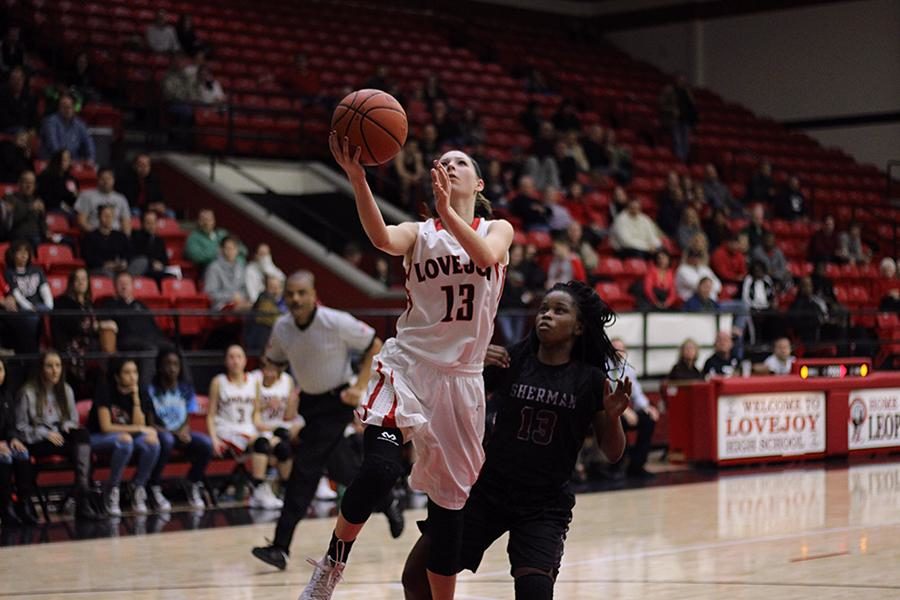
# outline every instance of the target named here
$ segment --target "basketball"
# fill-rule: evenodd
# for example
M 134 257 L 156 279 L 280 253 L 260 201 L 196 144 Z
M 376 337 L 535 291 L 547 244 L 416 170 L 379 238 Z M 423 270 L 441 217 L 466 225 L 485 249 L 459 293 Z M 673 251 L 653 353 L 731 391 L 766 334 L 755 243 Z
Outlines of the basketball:
M 367 167 L 386 163 L 397 155 L 405 143 L 408 132 L 408 125 L 406 112 L 397 100 L 388 93 L 375 89 L 362 89 L 350 93 L 337 106 L 333 114 L 331 127 L 336 133 L 340 141 L 346 136 L 352 146 L 351 153 L 355 151 L 355 147 L 361 147 L 360 162 Z

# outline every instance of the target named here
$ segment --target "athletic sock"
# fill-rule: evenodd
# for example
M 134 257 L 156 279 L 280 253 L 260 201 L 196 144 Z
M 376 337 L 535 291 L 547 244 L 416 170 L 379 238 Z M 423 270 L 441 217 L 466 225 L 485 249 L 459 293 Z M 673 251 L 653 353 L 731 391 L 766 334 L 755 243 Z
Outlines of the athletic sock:
M 549 576 L 541 574 L 529 574 L 520 577 L 516 577 L 514 586 L 516 600 L 551 600 L 553 596 L 554 581 Z
M 335 533 L 333 531 L 327 554 L 327 556 L 335 562 L 346 563 L 353 545 L 355 541 L 344 541 L 337 538 Z
M 259 485 L 263 483 L 262 479 L 255 478 L 251 478 L 251 484 L 254 489 L 258 487 Z

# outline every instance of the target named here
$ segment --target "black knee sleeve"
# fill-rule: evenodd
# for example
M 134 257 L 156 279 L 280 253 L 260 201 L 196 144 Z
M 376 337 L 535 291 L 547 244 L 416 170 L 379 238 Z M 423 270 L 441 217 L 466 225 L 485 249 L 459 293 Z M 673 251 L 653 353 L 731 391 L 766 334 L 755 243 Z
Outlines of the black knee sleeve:
M 515 600 L 551 600 L 553 596 L 553 591 L 554 581 L 549 574 L 541 573 L 529 573 L 515 578 Z
M 282 427 L 278 427 L 273 431 L 273 435 L 283 442 L 290 443 L 290 432 L 286 429 Z
M 273 454 L 279 462 L 284 462 L 290 459 L 292 454 L 292 450 L 290 444 L 285 441 L 280 441 L 274 448 Z
M 462 544 L 463 514 L 461 510 L 451 510 L 441 507 L 429 500 L 427 509 L 428 513 L 427 522 L 428 534 L 431 540 L 427 562 L 427 569 L 436 574 L 444 576 L 454 576 L 461 570 L 460 559 Z
M 271 450 L 271 445 L 268 439 L 263 437 L 259 437 L 254 441 L 253 446 L 253 452 L 263 454 L 269 454 Z
M 340 510 L 345 519 L 351 523 L 357 524 L 365 522 L 382 499 L 392 488 L 396 481 L 404 472 L 402 457 L 403 436 L 399 429 L 369 426 L 365 432 L 365 456 L 359 472 L 345 493 Z

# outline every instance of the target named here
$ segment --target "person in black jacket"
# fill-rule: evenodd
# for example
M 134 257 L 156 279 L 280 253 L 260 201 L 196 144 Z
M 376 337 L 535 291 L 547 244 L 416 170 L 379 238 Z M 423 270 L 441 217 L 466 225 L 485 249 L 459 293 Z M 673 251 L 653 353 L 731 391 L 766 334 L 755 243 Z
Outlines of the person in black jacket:
M 162 278 L 166 276 L 165 269 L 168 263 L 168 257 L 165 242 L 161 237 L 157 235 L 159 217 L 155 211 L 149 210 L 142 213 L 142 228 L 133 232 L 131 238 L 131 262 L 130 271 L 137 275 L 142 275 L 154 278 L 159 283 Z
M 681 344 L 679 352 L 679 359 L 673 367 L 666 379 L 669 383 L 689 382 L 695 380 L 702 380 L 703 376 L 696 365 L 698 354 L 698 345 L 693 339 L 688 338 Z
M 78 181 L 71 173 L 71 167 L 72 163 L 71 154 L 66 148 L 54 153 L 47 166 L 37 178 L 37 194 L 43 201 L 47 212 L 61 211 L 69 215 L 73 213 L 80 187 Z
M 115 214 L 112 206 L 106 205 L 100 207 L 98 213 L 99 227 L 85 235 L 81 242 L 81 253 L 90 272 L 111 276 L 121 270 L 127 268 L 131 253 L 129 238 L 124 233 L 113 229 Z
M 4 528 L 24 524 L 34 525 L 39 521 L 30 500 L 33 478 L 28 450 L 23 441 L 19 439 L 16 427 L 15 403 L 6 383 L 7 376 L 5 363 L 0 358 L 0 523 Z M 18 501 L 13 505 L 11 496 L 12 490 L 12 476 L 14 472 Z
M 158 178 L 152 170 L 152 162 L 149 155 L 142 153 L 136 156 L 133 162 L 122 169 L 115 175 L 115 190 L 125 196 L 130 207 L 141 211 L 154 210 L 163 215 L 167 211 Z
M 22 172 L 35 170 L 31 147 L 31 136 L 24 128 L 16 131 L 12 139 L 8 139 L 0 142 L 0 182 L 9 183 L 17 182 Z

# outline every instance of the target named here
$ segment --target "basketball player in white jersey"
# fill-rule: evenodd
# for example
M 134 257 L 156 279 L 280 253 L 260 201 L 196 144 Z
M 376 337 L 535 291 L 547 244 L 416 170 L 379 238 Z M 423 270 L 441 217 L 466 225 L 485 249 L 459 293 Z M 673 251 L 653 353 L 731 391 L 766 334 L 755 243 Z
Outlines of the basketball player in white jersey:
M 357 411 L 365 426 L 365 460 L 361 472 L 347 490 L 328 551 L 316 568 L 300 599 L 330 598 L 343 570 L 352 545 L 372 511 L 375 501 L 388 492 L 402 469 L 401 444 L 411 440 L 418 456 L 409 481 L 412 487 L 429 495 L 428 518 L 438 539 L 431 547 L 426 568 L 433 599 L 453 599 L 461 540 L 461 510 L 483 463 L 484 389 L 480 375 L 504 281 L 514 229 L 506 220 L 486 220 L 491 206 L 481 193 L 484 184 L 477 164 L 462 151 L 449 151 L 436 161 L 431 173 L 437 219 L 386 226 L 366 181 L 365 172 L 359 161 L 360 149 L 351 154 L 348 139 L 338 140 L 333 131 L 329 141 L 332 153 L 352 183 L 361 223 L 373 245 L 388 254 L 405 257 L 407 308 L 397 323 L 397 337 L 388 340 L 374 361 L 375 374 Z
M 299 392 L 293 377 L 278 365 L 261 356 L 259 369 L 253 371 L 249 374 L 259 382 L 259 402 L 260 422 L 257 428 L 261 436 L 266 438 L 273 445 L 270 465 L 277 464 L 280 480 L 285 483 L 290 476 L 292 465 L 291 443 L 297 438 L 300 431 L 305 424 L 305 420 L 298 413 Z
M 259 380 L 245 371 L 247 359 L 243 347 L 234 344 L 226 350 L 225 361 L 226 373 L 217 375 L 210 383 L 207 423 L 214 453 L 221 457 L 230 447 L 239 454 L 244 453 L 251 445 L 251 477 L 254 488 L 250 501 L 251 507 L 275 510 L 280 509 L 283 504 L 264 481 L 272 445 L 261 435 L 257 426 L 261 424 L 259 406 Z

